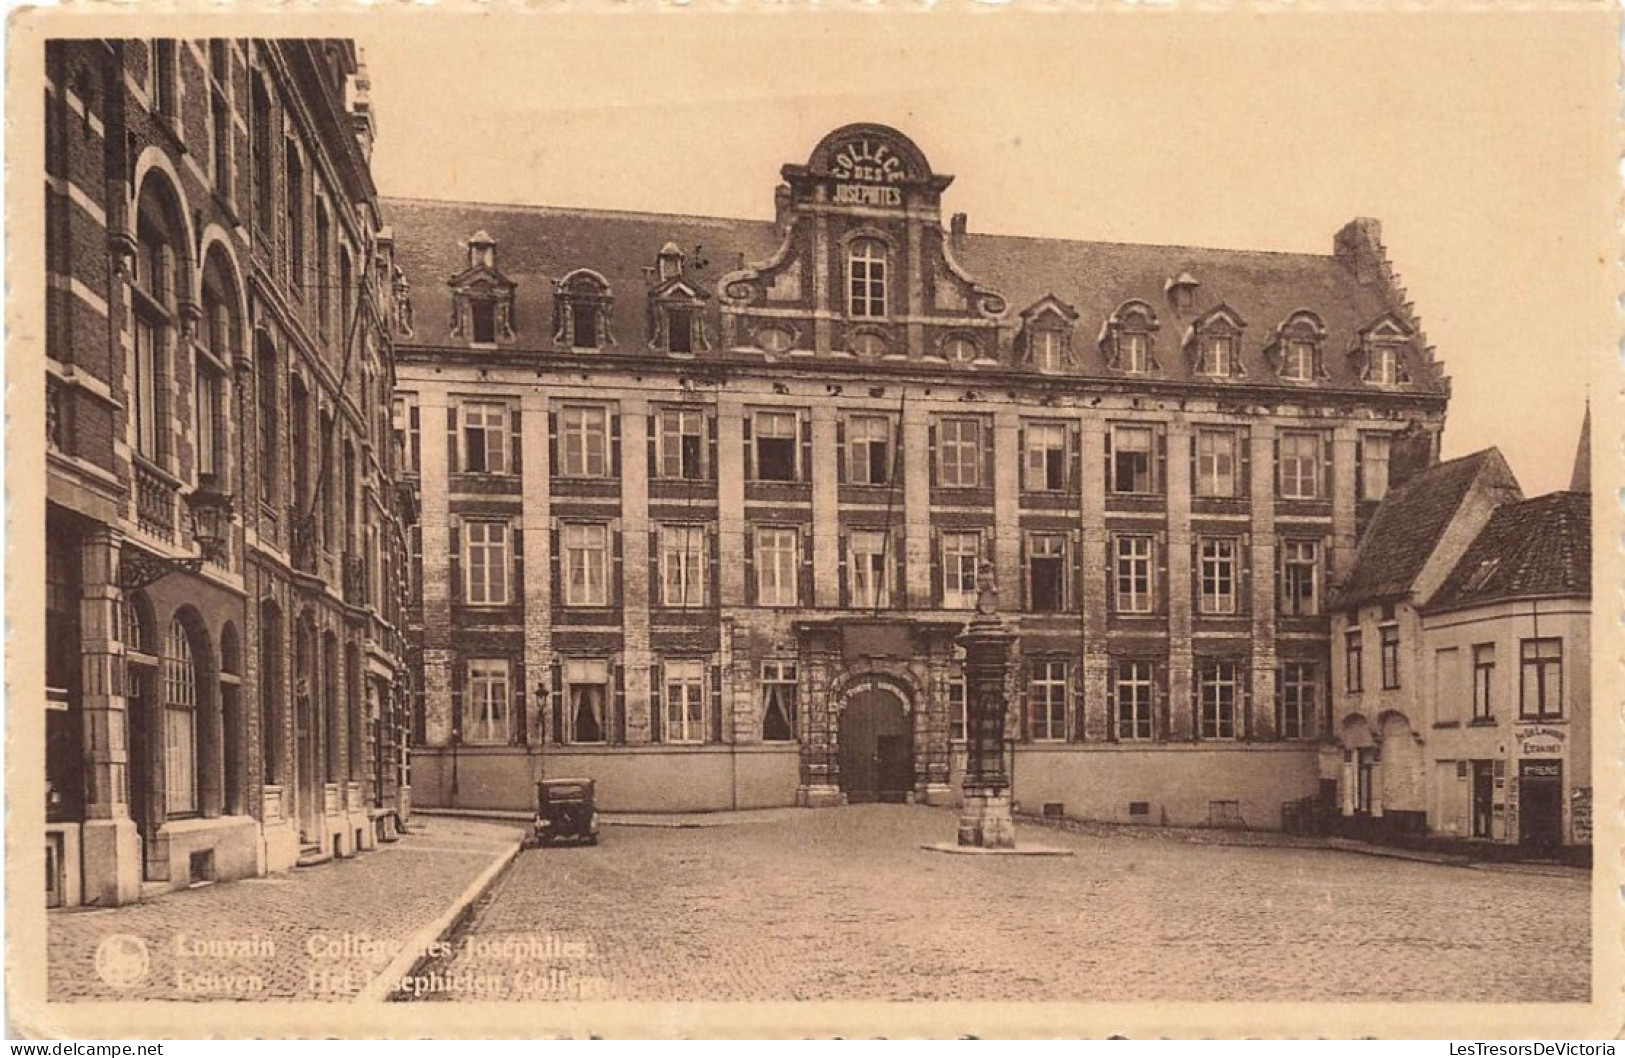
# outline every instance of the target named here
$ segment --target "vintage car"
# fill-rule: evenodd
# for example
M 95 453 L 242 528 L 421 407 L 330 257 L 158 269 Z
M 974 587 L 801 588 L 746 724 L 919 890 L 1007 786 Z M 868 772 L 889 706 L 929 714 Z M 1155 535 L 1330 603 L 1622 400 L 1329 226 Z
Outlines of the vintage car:
M 576 840 L 593 846 L 598 843 L 599 823 L 595 807 L 595 781 L 590 779 L 558 778 L 537 782 L 537 806 L 532 835 L 533 845 L 551 844 L 561 840 Z

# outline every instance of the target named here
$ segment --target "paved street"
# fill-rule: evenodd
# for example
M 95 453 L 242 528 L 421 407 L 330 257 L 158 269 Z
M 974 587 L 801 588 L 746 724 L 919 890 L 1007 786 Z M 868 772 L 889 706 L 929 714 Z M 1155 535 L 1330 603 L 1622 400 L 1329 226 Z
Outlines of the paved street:
M 517 829 L 492 824 L 417 817 L 410 835 L 358 857 L 273 875 L 168 894 L 145 903 L 112 909 L 70 909 L 48 915 L 49 999 L 93 999 L 269 999 L 350 1000 L 386 966 L 406 941 L 445 913 L 464 890 L 517 838 Z M 121 934 L 140 938 L 147 953 L 146 970 L 126 988 L 107 984 L 107 956 L 98 972 L 97 951 L 109 937 Z
M 921 843 L 953 839 L 954 815 L 946 810 L 874 804 L 700 829 L 610 826 L 600 847 L 525 851 L 491 891 L 449 959 L 424 977 L 426 998 L 717 1000 L 1290 1000 L 1579 1001 L 1589 984 L 1589 879 L 1459 868 L 1303 847 L 1239 847 L 1021 827 L 1020 840 L 1073 848 L 1072 858 L 966 857 L 924 851 Z

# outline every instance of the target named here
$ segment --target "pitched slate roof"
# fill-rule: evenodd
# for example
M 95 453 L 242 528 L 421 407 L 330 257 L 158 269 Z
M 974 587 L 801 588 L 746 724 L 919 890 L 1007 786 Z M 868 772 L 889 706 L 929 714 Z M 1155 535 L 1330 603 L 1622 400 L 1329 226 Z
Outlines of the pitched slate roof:
M 1429 611 L 1453 609 L 1519 597 L 1566 595 L 1591 596 L 1591 506 L 1589 494 L 1566 490 L 1499 507 L 1426 606 Z
M 1496 448 L 1490 448 L 1423 469 L 1387 494 L 1360 543 L 1352 571 L 1336 596 L 1336 607 L 1345 608 L 1407 596 L 1474 484 L 1484 474 L 1504 475 L 1511 481 L 1504 459 Z
M 1388 303 L 1388 287 L 1375 276 L 1359 277 L 1347 262 L 1333 255 L 1225 250 L 970 234 L 954 257 L 973 278 L 1007 298 L 1007 323 L 1018 326 L 1020 313 L 1051 293 L 1080 312 L 1072 344 L 1080 376 L 1109 376 L 1098 342 L 1105 320 L 1129 299 L 1144 300 L 1160 317 L 1153 349 L 1164 379 L 1192 378 L 1192 369 L 1181 348 L 1189 323 L 1223 303 L 1248 324 L 1240 344 L 1247 382 L 1267 382 L 1274 377 L 1262 354 L 1278 326 L 1297 310 L 1313 311 L 1327 327 L 1322 357 L 1329 377 L 1318 386 L 1359 386 L 1359 359 L 1349 355 L 1360 330 L 1402 307 Z M 615 298 L 611 318 L 618 353 L 646 350 L 650 273 L 664 244 L 673 243 L 708 263 L 688 276 L 714 293 L 720 278 L 735 269 L 768 261 L 781 243 L 769 221 L 386 198 L 383 218 L 394 229 L 397 261 L 411 285 L 416 330 L 399 346 L 467 346 L 467 339 L 450 336 L 451 296 L 446 280 L 467 268 L 467 240 L 483 229 L 497 242 L 497 268 L 517 284 L 514 350 L 552 350 L 553 282 L 577 268 L 590 268 L 607 278 Z M 1417 348 L 1405 353 L 1414 392 L 1445 392 Z M 1184 272 L 1198 282 L 1190 309 L 1176 313 L 1165 287 Z M 714 326 L 719 309 L 714 299 L 709 309 Z

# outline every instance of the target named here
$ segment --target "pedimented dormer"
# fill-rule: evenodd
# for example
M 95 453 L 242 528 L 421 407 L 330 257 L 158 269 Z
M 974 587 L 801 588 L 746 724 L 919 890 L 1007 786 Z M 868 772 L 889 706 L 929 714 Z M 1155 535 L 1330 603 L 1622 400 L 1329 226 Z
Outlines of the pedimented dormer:
M 1241 355 L 1241 345 L 1246 323 L 1237 312 L 1227 305 L 1222 304 L 1205 313 L 1191 324 L 1184 337 L 1184 351 L 1193 374 L 1200 378 L 1222 380 L 1242 377 L 1245 373 Z
M 452 315 L 450 329 L 452 336 L 465 338 L 476 346 L 491 346 L 514 339 L 516 285 L 501 273 L 497 265 L 497 243 L 483 230 L 472 235 L 467 243 L 466 268 L 447 281 L 452 293 Z
M 1355 359 L 1361 380 L 1377 386 L 1396 386 L 1410 383 L 1412 379 L 1407 359 L 1413 343 L 1414 331 L 1396 315 L 1388 313 L 1357 331 L 1356 341 L 1349 355 Z
M 659 253 L 654 274 L 656 284 L 649 290 L 647 325 L 650 348 L 682 357 L 711 350 L 711 343 L 705 315 L 712 295 L 688 274 L 688 256 L 674 243 L 668 241 Z

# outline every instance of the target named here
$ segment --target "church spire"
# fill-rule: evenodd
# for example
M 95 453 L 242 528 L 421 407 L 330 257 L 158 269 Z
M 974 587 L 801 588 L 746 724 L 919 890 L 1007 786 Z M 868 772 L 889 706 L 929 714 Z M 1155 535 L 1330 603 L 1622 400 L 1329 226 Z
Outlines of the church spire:
M 1590 493 L 1590 463 L 1591 459 L 1590 442 L 1590 412 L 1588 399 L 1568 491 Z

